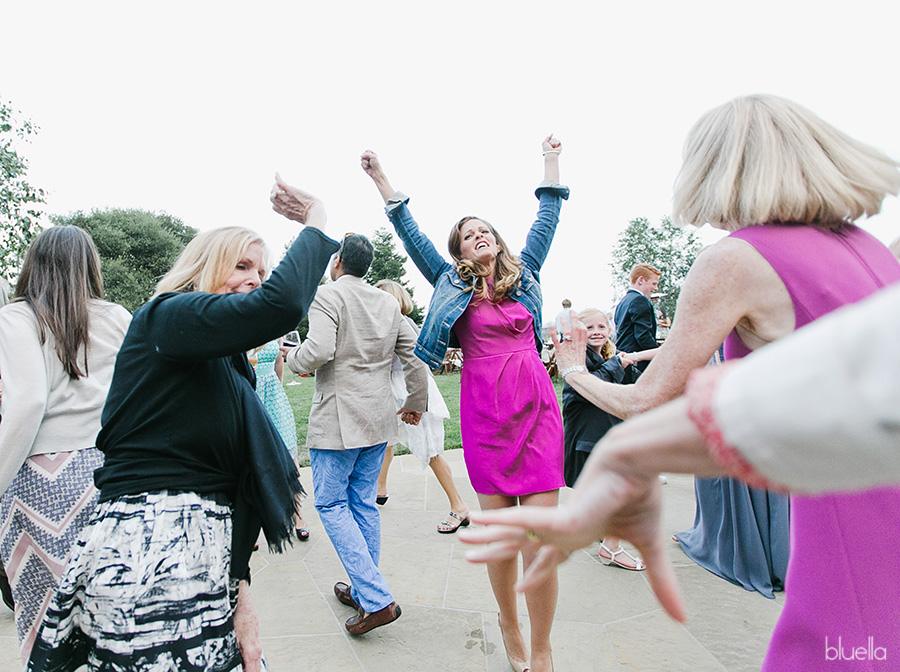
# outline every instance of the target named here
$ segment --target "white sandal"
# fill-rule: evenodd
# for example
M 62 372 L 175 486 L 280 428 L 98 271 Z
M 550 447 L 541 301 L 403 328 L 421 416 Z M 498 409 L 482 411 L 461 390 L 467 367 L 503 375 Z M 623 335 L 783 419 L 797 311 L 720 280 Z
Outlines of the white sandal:
M 602 564 L 608 566 L 613 565 L 629 571 L 642 571 L 647 567 L 642 560 L 633 556 L 624 549 L 620 545 L 616 551 L 613 551 L 601 542 L 598 552 L 598 556 Z M 622 563 L 615 558 L 618 554 L 623 554 L 635 563 L 633 567 Z M 608 559 L 599 553 L 600 550 L 604 551 L 611 556 Z

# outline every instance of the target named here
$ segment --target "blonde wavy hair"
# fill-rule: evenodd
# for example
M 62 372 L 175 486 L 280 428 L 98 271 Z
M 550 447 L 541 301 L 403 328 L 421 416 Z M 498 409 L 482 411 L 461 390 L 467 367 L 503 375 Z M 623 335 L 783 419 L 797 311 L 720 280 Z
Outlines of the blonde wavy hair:
M 884 198 L 900 191 L 900 164 L 877 149 L 851 138 L 797 103 L 774 95 L 752 95 L 737 98 L 704 114 L 694 125 L 685 141 L 682 166 L 674 187 L 673 218 L 678 224 L 710 225 L 731 231 L 755 224 L 794 222 L 830 229 L 879 212 Z
M 490 223 L 481 218 L 473 216 L 465 216 L 452 227 L 448 242 L 448 249 L 454 261 L 455 268 L 461 279 L 472 284 L 466 291 L 473 291 L 478 299 L 499 302 L 519 283 L 522 273 L 522 263 L 516 255 L 511 254 L 505 242 Z M 496 239 L 498 251 L 495 263 L 493 293 L 489 291 L 486 280 L 490 271 L 479 263 L 462 258 L 460 249 L 461 241 L 461 227 L 470 220 L 478 220 L 487 226 Z
M 226 282 L 249 247 L 255 243 L 262 247 L 264 276 L 268 276 L 272 266 L 270 254 L 265 242 L 255 231 L 242 227 L 224 227 L 200 233 L 191 240 L 179 256 L 170 271 L 164 275 L 157 285 L 153 298 L 165 292 L 189 292 L 194 291 L 214 293 Z
M 387 279 L 382 279 L 375 283 L 375 287 L 391 295 L 397 300 L 400 305 L 401 314 L 408 315 L 413 311 L 413 304 L 409 291 L 399 283 L 395 281 Z
M 594 308 L 589 308 L 579 312 L 577 316 L 579 320 L 583 321 L 590 316 L 595 315 L 601 316 L 609 329 L 610 334 L 600 351 L 600 355 L 604 360 L 608 360 L 616 355 L 616 348 L 612 338 L 612 328 L 610 324 L 608 316 L 604 312 Z

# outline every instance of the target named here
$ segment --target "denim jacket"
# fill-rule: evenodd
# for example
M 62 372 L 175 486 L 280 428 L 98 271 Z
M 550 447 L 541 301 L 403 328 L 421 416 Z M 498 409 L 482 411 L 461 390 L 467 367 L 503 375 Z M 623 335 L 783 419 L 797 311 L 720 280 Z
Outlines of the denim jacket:
M 397 191 L 388 201 L 386 212 L 406 250 L 420 271 L 435 288 L 414 352 L 434 370 L 441 366 L 448 347 L 458 347 L 458 342 L 451 328 L 469 305 L 472 295 L 471 284 L 463 281 L 453 266 L 444 259 L 427 236 L 420 231 L 406 204 L 410 198 Z M 541 329 L 542 296 L 540 285 L 539 272 L 546 258 L 558 223 L 561 201 L 569 196 L 569 188 L 545 180 L 534 193 L 540 199 L 537 217 L 530 230 L 520 257 L 524 267 L 519 284 L 508 296 L 524 306 L 532 314 L 537 350 L 542 348 Z

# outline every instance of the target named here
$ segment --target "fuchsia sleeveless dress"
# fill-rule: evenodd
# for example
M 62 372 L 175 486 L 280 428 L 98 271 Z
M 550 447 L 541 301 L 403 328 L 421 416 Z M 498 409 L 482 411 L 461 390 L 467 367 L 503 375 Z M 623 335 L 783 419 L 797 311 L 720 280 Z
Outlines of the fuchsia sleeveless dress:
M 860 493 L 822 496 L 796 496 L 791 498 L 790 555 L 785 584 L 786 602 L 766 655 L 763 671 L 849 670 L 882 671 L 900 669 L 900 488 L 883 488 Z M 900 265 L 885 246 L 856 226 L 847 226 L 836 233 L 805 225 L 765 225 L 746 228 L 730 234 L 751 244 L 768 261 L 788 289 L 794 305 L 796 329 L 844 305 L 853 303 L 900 279 Z M 835 358 L 844 351 L 853 356 L 878 357 L 878 352 L 867 352 L 865 343 L 834 343 Z M 749 352 L 734 331 L 726 340 L 726 360 L 741 357 Z
M 563 477 L 563 432 L 561 414 L 555 390 L 536 349 L 532 315 L 524 306 L 508 298 L 498 304 L 473 299 L 453 328 L 463 350 L 464 360 L 461 377 L 460 410 L 461 430 L 465 461 L 473 488 L 479 494 L 517 496 L 558 489 L 565 485 Z

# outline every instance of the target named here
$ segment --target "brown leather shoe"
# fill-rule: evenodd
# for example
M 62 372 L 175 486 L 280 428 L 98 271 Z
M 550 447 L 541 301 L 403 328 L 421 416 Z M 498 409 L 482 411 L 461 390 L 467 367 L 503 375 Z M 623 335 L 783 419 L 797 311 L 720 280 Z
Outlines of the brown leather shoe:
M 337 582 L 334 586 L 334 593 L 338 600 L 343 604 L 358 610 L 361 608 L 352 596 L 351 590 L 351 586 L 343 582 Z
M 401 614 L 401 608 L 396 602 L 392 602 L 390 605 L 376 612 L 371 613 L 367 613 L 360 609 L 357 615 L 347 620 L 345 626 L 350 634 L 357 635 L 365 634 L 373 629 L 390 623 L 398 619 Z

